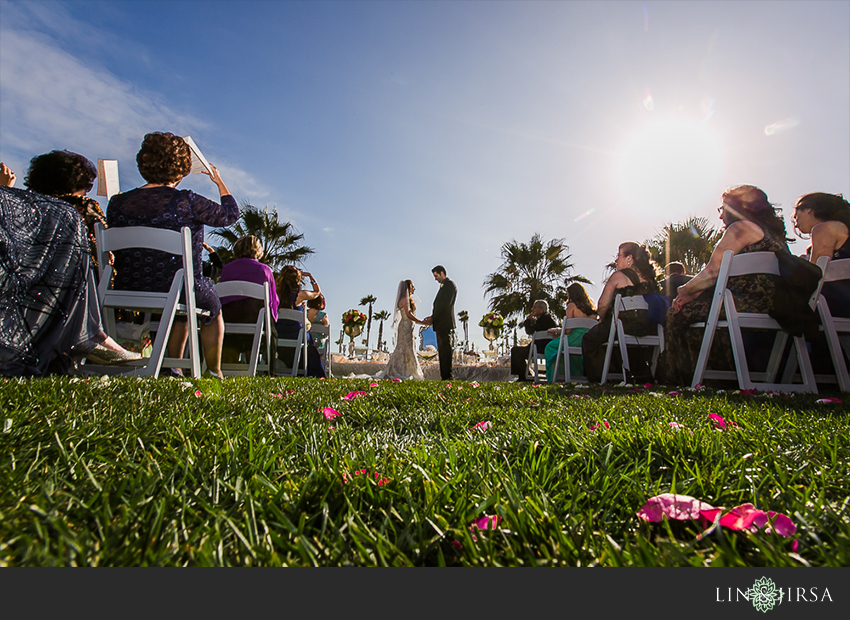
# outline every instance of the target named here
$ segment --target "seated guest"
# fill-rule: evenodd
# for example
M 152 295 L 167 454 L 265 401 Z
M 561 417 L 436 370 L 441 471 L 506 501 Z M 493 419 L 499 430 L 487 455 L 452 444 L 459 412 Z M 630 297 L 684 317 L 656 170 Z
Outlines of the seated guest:
M 539 331 L 546 331 L 558 325 L 549 312 L 548 302 L 544 300 L 536 300 L 532 306 L 531 311 L 521 325 L 530 336 Z M 526 374 L 530 345 L 511 347 L 511 374 L 518 376 L 518 381 L 528 381 Z M 546 345 L 550 342 L 551 338 L 536 341 L 536 347 L 539 354 L 544 354 Z
M 659 287 L 663 295 L 667 297 L 670 303 L 674 301 L 678 294 L 678 288 L 691 280 L 694 277 L 686 274 L 685 266 L 679 262 L 671 262 L 665 268 L 665 273 L 667 277 L 659 283 Z
M 197 307 L 209 311 L 209 315 L 200 320 L 200 339 L 208 370 L 212 375 L 223 379 L 220 366 L 224 330 L 220 303 L 212 281 L 202 276 L 202 255 L 205 226 L 229 226 L 237 221 L 240 209 L 214 165 L 211 172 L 204 171 L 218 188 L 221 204 L 200 196 L 189 190 L 179 190 L 175 187 L 191 172 L 191 151 L 184 139 L 171 133 L 154 132 L 146 135 L 136 158 L 140 174 L 148 182 L 140 187 L 112 197 L 107 208 L 108 227 L 142 226 L 180 231 L 182 227 L 190 227 L 192 234 L 192 256 Z M 154 250 L 122 250 L 115 255 L 116 274 L 114 283 L 115 289 L 159 292 L 169 291 L 175 273 L 183 266 L 180 257 Z M 184 317 L 176 317 L 166 348 L 169 357 L 182 358 L 188 337 L 188 324 Z M 171 369 L 174 374 L 181 374 L 178 369 Z
M 252 235 L 241 237 L 234 245 L 233 252 L 235 259 L 223 266 L 220 282 L 237 281 L 246 281 L 261 285 L 268 282 L 270 297 L 270 310 L 272 325 L 272 342 L 278 341 L 274 325 L 278 319 L 279 302 L 274 275 L 270 267 L 260 262 L 264 254 L 262 244 L 258 238 Z M 226 322 L 237 323 L 255 323 L 264 304 L 262 300 L 241 296 L 229 296 L 221 298 L 223 320 Z M 230 363 L 237 362 L 240 352 L 250 351 L 253 344 L 253 336 L 239 334 L 225 335 L 222 361 Z
M 280 307 L 292 309 L 303 310 L 302 304 L 320 296 L 321 292 L 320 286 L 310 273 L 302 271 L 293 266 L 285 266 L 279 275 L 277 285 Z M 308 334 L 308 345 L 307 376 L 314 377 L 325 377 L 325 370 L 323 366 L 321 357 L 313 341 L 312 336 Z M 276 324 L 276 329 L 280 339 L 296 339 L 302 326 L 300 322 L 287 319 L 279 319 Z M 294 360 L 294 351 L 290 348 L 280 349 L 278 355 L 284 363 L 291 367 Z M 313 291 L 302 290 L 301 286 L 304 276 L 310 277 L 312 284 Z M 305 328 L 309 331 L 309 325 Z
M 597 303 L 598 314 L 600 323 L 585 334 L 581 342 L 584 372 L 589 381 L 600 383 L 604 366 L 607 344 L 613 318 L 613 304 L 617 294 L 625 297 L 658 293 L 658 286 L 656 282 L 657 267 L 646 248 L 634 242 L 621 243 L 615 261 L 616 271 L 608 279 Z M 630 310 L 620 314 L 625 332 L 630 335 L 641 336 L 656 333 L 656 328 L 649 319 L 646 310 Z M 632 376 L 626 379 L 630 381 L 651 382 L 653 378 L 650 369 L 649 357 L 642 347 L 632 349 L 629 355 Z M 619 353 L 617 349 L 612 353 L 612 369 L 619 365 Z
M 99 222 L 106 228 L 106 219 L 99 203 L 95 200 L 87 197 L 97 177 L 97 169 L 93 163 L 82 155 L 67 151 L 54 150 L 48 153 L 36 156 L 31 161 L 24 183 L 27 188 L 38 193 L 59 198 L 72 205 L 83 219 L 87 230 L 93 267 L 98 268 L 95 232 L 95 224 Z
M 748 185 L 741 185 L 727 190 L 722 196 L 723 203 L 718 210 L 725 228 L 722 237 L 714 249 L 707 265 L 692 279 L 678 289 L 678 296 L 668 312 L 665 327 L 665 350 L 660 367 L 664 383 L 690 386 L 703 338 L 703 330 L 689 328 L 692 323 L 706 321 L 712 302 L 712 294 L 719 272 L 723 254 L 727 249 L 736 253 L 789 251 L 784 222 L 761 189 Z M 738 312 L 769 313 L 773 307 L 776 277 L 766 274 L 749 274 L 729 278 L 727 286 L 732 292 Z M 734 369 L 734 363 L 730 339 L 727 330 L 717 330 L 709 359 L 709 368 L 723 370 Z
M 597 319 L 597 310 L 583 286 L 576 282 L 567 287 L 569 299 L 566 309 L 566 319 L 581 318 Z M 547 380 L 550 384 L 556 380 L 554 374 L 556 357 L 558 352 L 560 340 L 560 329 L 556 327 L 548 330 L 554 339 L 546 345 L 545 350 Z M 563 330 L 567 339 L 563 347 L 579 347 L 584 336 L 589 330 L 588 328 L 573 328 Z M 582 376 L 583 372 L 583 356 L 569 356 L 570 364 L 570 377 Z
M 805 195 L 797 201 L 794 216 L 795 228 L 801 233 L 811 235 L 812 245 L 808 253 L 810 262 L 816 262 L 822 256 L 828 256 L 834 260 L 850 258 L 850 203 L 840 195 L 817 192 Z M 821 293 L 826 300 L 832 315 L 839 317 L 850 317 L 850 284 L 846 281 L 824 282 Z
M 812 243 L 807 252 L 808 259 L 814 263 L 822 256 L 828 256 L 833 260 L 850 258 L 850 203 L 840 195 L 817 192 L 805 195 L 798 200 L 793 219 L 798 234 L 810 234 Z M 850 317 L 850 282 L 843 280 L 823 283 L 821 293 L 825 299 L 830 312 L 835 317 Z M 820 332 L 811 342 L 811 360 L 816 374 L 833 374 L 832 361 L 824 333 Z
M 325 326 L 329 326 L 329 320 L 324 310 L 326 305 L 324 296 L 320 294 L 319 297 L 312 299 L 307 302 L 307 313 L 308 321 L 312 324 L 320 324 Z M 318 349 L 323 349 L 326 338 L 326 334 L 314 334 L 314 340 L 315 344 Z
M 51 374 L 65 374 L 75 371 L 77 359 L 88 355 L 95 363 L 118 363 L 141 358 L 139 354 L 125 350 L 103 332 L 100 311 L 84 224 L 78 213 L 65 201 L 5 186 L 0 186 L 0 235 L 5 241 L 0 246 L 0 374 L 7 376 L 45 376 Z

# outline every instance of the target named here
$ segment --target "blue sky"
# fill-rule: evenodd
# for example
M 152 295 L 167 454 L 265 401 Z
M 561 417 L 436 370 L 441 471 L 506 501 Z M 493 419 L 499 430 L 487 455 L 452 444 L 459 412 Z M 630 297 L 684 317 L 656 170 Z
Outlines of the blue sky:
M 134 163 L 143 134 L 158 130 L 191 136 L 222 175 L 238 201 L 276 209 L 296 226 L 316 252 L 304 265 L 321 282 L 335 329 L 342 313 L 369 293 L 379 298 L 375 309 L 390 309 L 399 279 L 413 278 L 426 316 L 437 289 L 429 268 L 441 262 L 460 289 L 456 309 L 470 311 L 470 333 L 479 348 L 487 345 L 476 322 L 487 309 L 481 282 L 500 265 L 500 246 L 511 239 L 527 243 L 533 233 L 567 240 L 576 272 L 592 279 L 591 297 L 599 297 L 607 264 L 622 241 L 652 238 L 665 223 L 697 215 L 717 221 L 716 208 L 725 187 L 742 183 L 758 185 L 790 215 L 797 197 L 814 190 L 850 194 L 850 2 L 599 2 L 347 1 L 14 2 L 0 0 L 0 158 L 23 178 L 31 156 L 57 148 L 79 152 L 91 159 L 118 159 L 123 191 L 142 184 Z M 190 176 L 180 185 L 214 198 L 218 196 L 208 177 Z M 791 250 L 803 254 L 807 243 L 798 240 Z

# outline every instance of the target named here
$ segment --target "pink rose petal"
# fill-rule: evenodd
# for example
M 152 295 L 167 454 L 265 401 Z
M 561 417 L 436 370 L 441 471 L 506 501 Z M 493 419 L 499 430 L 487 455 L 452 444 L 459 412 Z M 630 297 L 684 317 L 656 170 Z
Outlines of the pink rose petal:
M 394 378 L 393 377 L 392 382 L 397 383 L 402 381 L 402 380 L 398 378 Z
M 677 391 L 672 391 L 668 392 L 669 397 L 670 396 L 678 396 L 682 394 L 681 392 Z
M 768 516 L 773 522 L 767 526 L 767 532 L 774 531 L 781 536 L 786 537 L 792 537 L 796 532 L 796 526 L 788 516 L 784 514 L 772 511 L 768 511 Z
M 343 400 L 349 401 L 353 400 L 358 397 L 366 394 L 366 392 L 362 391 L 353 391 L 343 396 Z
M 378 385 L 378 383 L 374 382 L 372 383 L 370 383 L 370 387 L 377 387 Z
M 473 521 L 470 527 L 470 531 L 480 530 L 495 529 L 501 519 L 497 514 L 492 516 L 483 516 Z
M 837 398 L 823 398 L 818 400 L 817 399 L 816 404 L 831 404 L 835 403 L 838 404 L 842 403 L 841 399 Z
M 690 496 L 667 493 L 650 498 L 646 503 L 637 513 L 638 518 L 652 522 L 660 522 L 664 516 L 676 520 L 689 520 L 698 519 L 704 511 L 707 515 L 715 516 L 710 511 L 715 510 L 712 506 Z
M 492 428 L 492 423 L 489 421 L 483 421 L 478 423 L 473 427 L 468 430 L 473 431 L 478 430 L 483 432 Z
M 669 426 L 674 429 L 679 429 L 684 428 L 684 425 L 681 424 L 677 422 L 671 422 L 670 421 Z
M 717 414 L 713 413 L 709 413 L 708 416 L 712 421 L 715 428 L 723 430 L 727 430 L 727 425 L 730 426 L 735 427 L 739 426 L 733 421 L 727 421 L 721 416 Z
M 588 427 L 589 430 L 593 431 L 597 430 L 600 426 L 600 424 L 594 424 L 589 426 Z M 601 424 L 607 429 L 611 427 L 610 426 L 608 422 L 604 420 Z
M 196 390 L 194 394 L 195 396 L 195 397 L 199 398 L 202 397 L 202 393 L 200 390 Z
M 479 387 L 479 383 L 474 381 L 470 384 L 473 388 L 477 388 Z
M 331 420 L 341 415 L 338 411 L 334 409 L 329 407 L 324 407 L 321 411 L 327 420 Z
M 452 541 L 452 547 L 456 549 L 456 550 L 460 550 L 463 548 L 461 543 L 457 540 L 456 539 Z
M 754 531 L 768 521 L 766 512 L 754 508 L 753 504 L 747 503 L 735 507 L 720 518 L 720 525 L 729 529 L 740 531 L 749 530 Z

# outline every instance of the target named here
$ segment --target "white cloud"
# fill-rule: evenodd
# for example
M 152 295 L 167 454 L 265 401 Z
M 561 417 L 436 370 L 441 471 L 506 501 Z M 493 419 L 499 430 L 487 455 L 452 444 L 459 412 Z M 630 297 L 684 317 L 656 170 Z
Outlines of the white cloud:
M 0 31 L 0 140 L 3 161 L 16 163 L 19 177 L 23 178 L 29 159 L 34 155 L 55 149 L 66 149 L 81 153 L 93 161 L 98 158 L 119 159 L 123 188 L 133 187 L 140 179 L 135 166 L 135 156 L 145 133 L 166 128 L 182 135 L 202 133 L 207 126 L 202 120 L 170 108 L 157 93 L 143 92 L 131 83 L 117 78 L 103 68 L 86 66 L 78 58 L 60 48 L 52 37 L 29 30 L 11 30 L 5 28 Z M 248 172 L 219 158 L 214 158 L 233 194 L 250 199 L 266 197 L 269 192 Z

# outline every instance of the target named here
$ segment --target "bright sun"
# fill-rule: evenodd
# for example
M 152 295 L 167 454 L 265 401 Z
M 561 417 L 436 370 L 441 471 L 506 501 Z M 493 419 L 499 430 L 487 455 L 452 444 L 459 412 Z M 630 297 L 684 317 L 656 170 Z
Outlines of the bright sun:
M 672 120 L 656 122 L 646 126 L 632 137 L 620 151 L 616 164 L 616 178 L 618 187 L 626 204 L 642 213 L 672 221 L 682 220 L 712 198 L 720 178 L 722 164 L 720 147 L 714 135 L 703 125 L 691 121 Z

